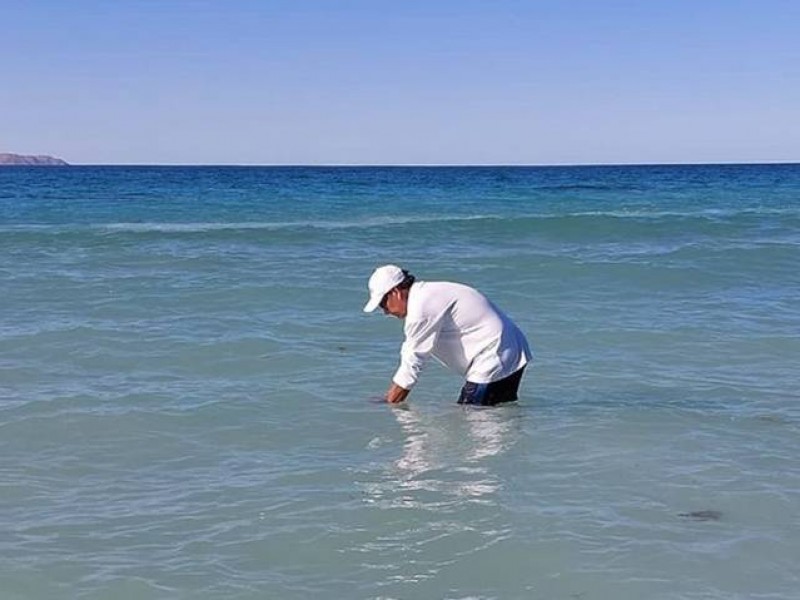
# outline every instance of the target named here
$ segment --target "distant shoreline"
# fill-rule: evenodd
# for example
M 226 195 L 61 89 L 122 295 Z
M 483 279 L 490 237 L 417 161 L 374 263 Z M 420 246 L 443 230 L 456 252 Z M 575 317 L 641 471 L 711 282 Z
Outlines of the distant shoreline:
M 0 166 L 70 166 L 67 162 L 62 159 L 47 155 L 23 155 L 11 153 L 0 153 Z

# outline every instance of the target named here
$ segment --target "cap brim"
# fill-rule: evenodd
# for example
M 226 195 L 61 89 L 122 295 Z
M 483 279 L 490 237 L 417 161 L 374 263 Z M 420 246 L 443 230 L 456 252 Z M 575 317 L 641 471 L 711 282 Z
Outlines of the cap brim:
M 375 311 L 379 304 L 382 298 L 371 298 L 363 308 L 363 312 L 368 313 Z

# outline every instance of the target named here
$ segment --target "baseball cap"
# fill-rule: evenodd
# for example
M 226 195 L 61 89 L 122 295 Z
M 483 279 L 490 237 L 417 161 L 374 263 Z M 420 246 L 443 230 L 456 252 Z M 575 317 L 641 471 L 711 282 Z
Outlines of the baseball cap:
M 385 265 L 375 269 L 369 280 L 368 287 L 370 296 L 368 301 L 364 307 L 363 312 L 373 312 L 378 306 L 385 295 L 396 286 L 403 282 L 405 276 L 402 269 L 394 265 Z

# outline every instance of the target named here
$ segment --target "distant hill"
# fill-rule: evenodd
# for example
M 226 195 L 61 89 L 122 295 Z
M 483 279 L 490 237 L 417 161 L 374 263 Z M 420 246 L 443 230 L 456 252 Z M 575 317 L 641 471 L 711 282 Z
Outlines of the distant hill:
M 9 153 L 0 153 L 0 166 L 15 165 L 42 166 L 68 166 L 67 162 L 61 159 L 46 155 L 21 155 Z

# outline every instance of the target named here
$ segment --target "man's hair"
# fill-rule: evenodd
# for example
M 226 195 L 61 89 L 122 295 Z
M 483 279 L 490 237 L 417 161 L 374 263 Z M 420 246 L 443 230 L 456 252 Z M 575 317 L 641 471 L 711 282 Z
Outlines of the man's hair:
M 406 289 L 410 288 L 415 281 L 415 276 L 409 273 L 407 270 L 403 269 L 402 271 L 404 278 L 401 283 L 396 286 L 399 289 Z

